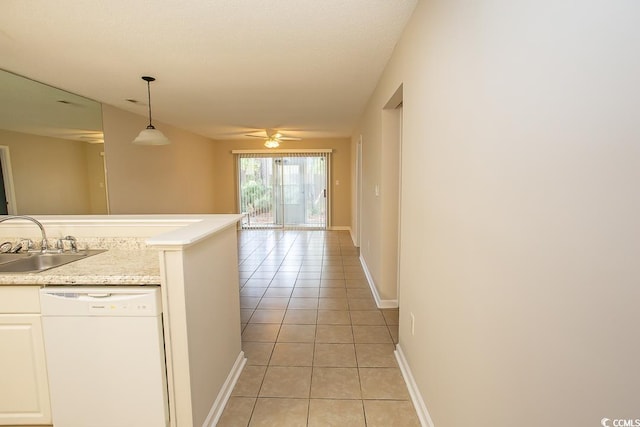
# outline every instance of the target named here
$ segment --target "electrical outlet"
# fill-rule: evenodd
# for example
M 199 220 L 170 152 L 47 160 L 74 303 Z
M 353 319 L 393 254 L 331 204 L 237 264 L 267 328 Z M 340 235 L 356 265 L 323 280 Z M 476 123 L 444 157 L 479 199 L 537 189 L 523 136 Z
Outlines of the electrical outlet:
M 411 335 L 414 336 L 415 332 L 415 318 L 413 313 L 410 313 L 410 319 Z

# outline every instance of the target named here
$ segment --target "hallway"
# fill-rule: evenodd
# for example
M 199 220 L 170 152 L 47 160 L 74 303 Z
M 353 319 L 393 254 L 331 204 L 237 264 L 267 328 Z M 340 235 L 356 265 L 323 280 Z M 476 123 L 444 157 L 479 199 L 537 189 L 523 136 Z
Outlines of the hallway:
M 408 427 L 420 425 L 393 353 L 398 334 L 398 310 L 377 309 L 349 233 L 344 231 L 246 230 L 238 233 L 241 312 L 242 316 L 242 347 L 248 360 L 219 422 L 219 427 L 242 426 L 291 426 Z

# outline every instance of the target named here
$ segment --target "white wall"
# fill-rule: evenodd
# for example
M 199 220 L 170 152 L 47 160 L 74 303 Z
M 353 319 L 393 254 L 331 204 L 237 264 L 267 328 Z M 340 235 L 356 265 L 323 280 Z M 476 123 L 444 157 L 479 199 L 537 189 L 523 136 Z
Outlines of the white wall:
M 400 308 L 400 342 L 436 427 L 488 426 L 599 425 L 601 418 L 640 418 L 638 398 L 640 347 L 637 330 L 640 323 L 640 226 L 640 132 L 638 116 L 640 109 L 640 25 L 640 2 L 633 0 L 595 1 L 422 0 L 419 5 L 353 136 L 364 135 L 364 212 L 362 224 L 363 254 L 372 270 L 380 271 L 384 260 L 366 251 L 366 239 L 379 243 L 383 224 L 371 189 L 378 179 L 382 150 L 381 110 L 397 89 L 403 84 L 404 114 Z M 409 312 L 416 316 L 415 335 L 410 334 Z

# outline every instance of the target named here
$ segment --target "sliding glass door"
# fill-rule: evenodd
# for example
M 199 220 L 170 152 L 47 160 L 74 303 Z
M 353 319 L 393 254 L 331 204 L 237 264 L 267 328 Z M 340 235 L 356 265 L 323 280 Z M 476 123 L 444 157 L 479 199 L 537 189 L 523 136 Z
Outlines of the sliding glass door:
M 240 154 L 238 158 L 238 175 L 240 210 L 245 216 L 242 224 L 244 228 L 327 228 L 327 176 L 329 158 L 328 153 L 298 154 L 291 153 L 274 155 Z

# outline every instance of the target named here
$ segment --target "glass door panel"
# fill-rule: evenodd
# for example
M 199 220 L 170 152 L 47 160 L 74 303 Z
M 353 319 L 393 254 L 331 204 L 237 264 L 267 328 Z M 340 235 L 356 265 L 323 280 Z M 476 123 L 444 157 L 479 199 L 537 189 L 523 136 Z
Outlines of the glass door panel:
M 325 157 L 306 157 L 304 160 L 305 206 L 305 217 L 304 222 L 306 226 L 326 228 L 326 216 L 327 200 L 326 196 L 327 176 L 327 170 Z
M 243 221 L 243 226 L 254 227 L 267 227 L 271 228 L 277 225 L 274 192 L 276 185 L 276 174 L 274 174 L 273 159 L 269 158 L 240 158 L 238 171 L 239 175 L 238 180 L 239 185 L 240 211 L 246 215 Z
M 282 159 L 282 191 L 283 195 L 284 225 L 291 227 L 300 226 L 304 225 L 305 221 L 304 184 L 303 180 L 304 176 L 302 172 L 304 167 L 303 162 L 303 158 L 292 157 Z

